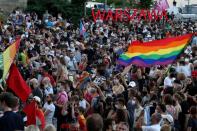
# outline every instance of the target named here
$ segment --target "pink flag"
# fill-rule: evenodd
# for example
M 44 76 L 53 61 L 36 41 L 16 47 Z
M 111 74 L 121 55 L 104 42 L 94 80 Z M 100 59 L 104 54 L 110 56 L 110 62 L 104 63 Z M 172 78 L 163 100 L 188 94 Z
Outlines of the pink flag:
M 160 11 L 165 10 L 169 8 L 169 4 L 168 4 L 167 0 L 157 0 L 156 9 L 156 10 Z

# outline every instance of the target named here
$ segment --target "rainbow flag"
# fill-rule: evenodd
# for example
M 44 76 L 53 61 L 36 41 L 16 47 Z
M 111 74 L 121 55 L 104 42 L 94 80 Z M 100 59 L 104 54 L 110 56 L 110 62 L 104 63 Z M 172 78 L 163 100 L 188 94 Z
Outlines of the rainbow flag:
M 82 89 L 87 86 L 88 82 L 91 80 L 90 75 L 88 72 L 85 71 L 84 70 L 78 79 L 79 82 L 77 87 L 80 89 Z
M 3 74 L 2 78 L 5 79 L 9 71 L 10 67 L 13 62 L 15 57 L 20 44 L 20 39 L 17 39 L 14 43 L 9 46 L 1 55 L 0 53 L 0 69 L 3 70 Z
M 122 53 L 118 59 L 118 63 L 122 65 L 127 66 L 131 64 L 137 65 L 138 66 L 147 67 L 155 65 L 164 65 L 171 64 L 183 50 L 187 44 L 191 39 L 192 38 L 192 34 L 185 34 L 187 35 L 179 36 L 180 37 L 167 38 L 160 40 L 150 41 L 152 42 L 141 43 L 137 42 L 130 45 L 127 52 L 123 54 Z
M 86 30 L 81 20 L 80 22 L 80 35 L 84 37 L 85 37 L 86 33 Z

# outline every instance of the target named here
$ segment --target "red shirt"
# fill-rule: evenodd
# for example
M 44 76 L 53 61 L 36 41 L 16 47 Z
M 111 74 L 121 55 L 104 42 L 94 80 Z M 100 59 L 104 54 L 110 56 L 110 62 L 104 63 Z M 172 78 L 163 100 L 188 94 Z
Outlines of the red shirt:
M 51 75 L 46 72 L 44 72 L 44 77 L 48 77 L 49 78 L 51 83 L 53 87 L 57 84 L 56 83 L 54 79 Z

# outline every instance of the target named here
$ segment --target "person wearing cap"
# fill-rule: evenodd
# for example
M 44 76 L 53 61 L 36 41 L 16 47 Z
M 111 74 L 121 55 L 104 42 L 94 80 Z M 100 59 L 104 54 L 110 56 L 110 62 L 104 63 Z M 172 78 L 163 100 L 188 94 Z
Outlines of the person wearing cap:
M 41 99 L 37 96 L 34 96 L 33 99 L 36 103 L 37 104 L 36 108 L 37 106 L 36 111 L 36 113 L 40 115 L 38 118 L 38 116 L 36 116 L 36 125 L 40 128 L 38 129 L 43 129 L 45 126 L 45 120 L 43 124 L 42 122 L 39 117 L 43 117 L 41 118 L 44 118 L 44 113 L 42 109 L 41 103 Z
M 136 83 L 133 81 L 131 81 L 128 86 L 128 87 L 135 88 L 136 87 Z
M 162 117 L 161 125 L 167 124 L 171 126 L 173 126 L 174 122 L 174 120 L 172 116 L 168 113 L 166 111 L 166 106 L 164 104 L 161 103 L 157 104 L 157 106 L 155 112 L 160 113 Z
M 0 94 L 0 105 L 3 109 L 3 113 L 4 112 L 2 117 L 0 117 L 0 130 L 3 131 L 11 131 L 20 130 L 24 130 L 24 123 L 22 117 L 18 114 L 14 112 L 13 111 L 13 107 L 14 109 L 17 105 L 16 106 L 17 101 L 16 97 L 13 94 L 6 92 Z
M 41 100 L 39 96 L 34 96 L 33 98 L 37 103 L 39 106 L 41 102 Z
M 160 131 L 161 130 L 161 126 L 160 123 L 162 119 L 162 117 L 160 113 L 154 113 L 151 117 L 151 125 L 147 126 L 142 125 L 143 121 L 142 123 L 142 119 L 139 119 L 138 123 L 137 121 L 137 127 L 138 129 L 142 129 L 142 131 Z

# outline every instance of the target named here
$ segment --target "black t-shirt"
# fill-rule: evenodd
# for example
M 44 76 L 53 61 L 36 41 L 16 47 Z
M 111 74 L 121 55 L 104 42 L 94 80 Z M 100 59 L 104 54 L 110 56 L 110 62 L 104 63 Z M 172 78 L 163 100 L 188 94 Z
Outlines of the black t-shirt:
M 197 131 L 197 119 L 193 118 L 189 118 L 188 123 L 188 127 L 191 127 L 191 131 Z
M 62 124 L 66 124 L 75 123 L 76 122 L 76 118 L 73 118 L 72 115 L 72 109 L 70 105 L 69 105 L 67 110 L 68 114 L 64 115 L 66 116 L 61 115 L 62 119 L 61 117 L 62 121 Z M 75 113 L 75 116 L 79 115 Z
M 37 96 L 42 99 L 43 99 L 43 95 L 42 90 L 38 87 L 32 90 L 32 92 L 33 96 Z
M 0 130 L 3 131 L 11 131 L 20 130 L 24 130 L 24 123 L 21 115 L 18 114 L 11 111 L 7 111 L 7 113 L 6 111 L 2 117 L 0 117 Z
M 86 54 L 87 54 L 88 59 L 88 63 L 92 63 L 95 53 L 96 52 L 92 49 L 86 49 L 82 52 Z
M 187 101 L 183 101 L 179 104 L 181 105 L 182 113 L 184 114 L 188 114 L 188 111 L 190 107 Z
M 197 93 L 197 87 L 192 85 L 189 85 L 187 88 L 188 94 L 192 96 L 196 95 Z

